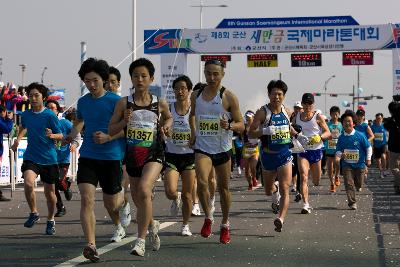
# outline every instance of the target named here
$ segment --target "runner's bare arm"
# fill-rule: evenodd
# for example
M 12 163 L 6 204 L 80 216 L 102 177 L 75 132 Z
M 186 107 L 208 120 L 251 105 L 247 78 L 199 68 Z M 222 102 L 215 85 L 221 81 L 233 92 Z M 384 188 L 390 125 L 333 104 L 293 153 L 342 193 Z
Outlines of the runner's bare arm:
M 266 115 L 264 110 L 262 109 L 258 109 L 254 117 L 254 119 L 249 129 L 249 137 L 252 138 L 259 138 L 261 135 L 262 137 L 262 128 L 259 127 L 264 123 L 265 117 Z
M 73 128 L 72 128 L 70 133 L 66 136 L 64 138 L 62 142 L 63 145 L 71 143 L 73 139 L 75 139 L 78 134 L 82 131 L 84 125 L 84 121 L 83 120 L 75 119 L 73 122 Z
M 14 141 L 13 146 L 12 144 L 11 149 L 15 152 L 16 152 L 20 141 L 25 135 L 27 131 L 27 129 L 22 127 L 22 125 L 19 126 L 18 134 L 17 138 Z
M 191 135 L 190 142 L 189 142 L 191 146 L 194 146 L 195 142 L 196 132 L 196 125 L 195 116 L 196 98 L 197 93 L 195 90 L 191 95 L 191 110 L 189 116 L 189 123 L 191 131 Z
M 122 97 L 117 103 L 115 107 L 114 112 L 109 123 L 108 131 L 111 136 L 115 135 L 123 131 L 132 115 L 132 114 L 131 110 L 127 110 L 126 107 L 126 97 Z
M 240 133 L 244 132 L 244 125 L 242 113 L 241 113 L 238 99 L 237 98 L 230 90 L 226 90 L 226 94 L 223 95 L 223 105 L 226 110 L 230 110 L 232 117 L 233 121 L 230 124 L 230 130 Z
M 162 130 L 165 135 L 169 137 L 171 133 L 172 128 L 173 120 L 172 114 L 170 113 L 169 106 L 165 99 L 160 99 L 159 101 L 159 105 L 161 117 L 162 126 Z
M 317 114 L 317 122 L 322 131 L 321 138 L 322 140 L 326 140 L 330 138 L 331 137 L 331 133 L 327 125 L 323 116 L 320 115 L 322 114 Z
M 374 135 L 369 125 L 367 128 L 367 138 L 370 143 L 373 141 L 374 137 Z

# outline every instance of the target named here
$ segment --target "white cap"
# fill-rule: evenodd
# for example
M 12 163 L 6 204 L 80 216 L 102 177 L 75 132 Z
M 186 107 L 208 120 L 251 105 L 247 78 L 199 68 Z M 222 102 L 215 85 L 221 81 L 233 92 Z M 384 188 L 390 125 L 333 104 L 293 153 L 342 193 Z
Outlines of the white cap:
M 298 102 L 295 102 L 294 107 L 296 107 L 303 108 L 300 101 L 296 101 Z

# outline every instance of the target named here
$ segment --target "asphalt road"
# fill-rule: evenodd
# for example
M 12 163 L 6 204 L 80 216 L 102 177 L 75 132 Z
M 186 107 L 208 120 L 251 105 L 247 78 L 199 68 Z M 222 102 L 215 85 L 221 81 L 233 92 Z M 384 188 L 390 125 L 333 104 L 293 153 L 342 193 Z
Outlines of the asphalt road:
M 231 227 L 231 243 L 227 245 L 219 245 L 219 226 L 221 214 L 217 196 L 216 220 L 213 229 L 214 234 L 208 239 L 202 238 L 199 234 L 204 217 L 193 217 L 190 222 L 193 237 L 183 237 L 179 235 L 181 227 L 180 219 L 168 216 L 170 203 L 165 197 L 162 182 L 157 182 L 157 191 L 154 203 L 155 217 L 162 222 L 160 234 L 162 248 L 157 252 L 153 252 L 148 244 L 144 258 L 130 255 L 136 232 L 136 226 L 134 222 L 129 226 L 127 238 L 120 243 L 109 243 L 113 228 L 109 218 L 102 204 L 101 191 L 97 192 L 96 211 L 97 223 L 96 234 L 101 260 L 96 266 L 230 266 L 400 266 L 400 196 L 393 193 L 392 183 L 393 177 L 379 178 L 376 169 L 371 169 L 364 190 L 357 195 L 359 210 L 353 211 L 348 209 L 343 185 L 335 194 L 329 193 L 328 180 L 324 178 L 320 187 L 310 187 L 310 203 L 313 208 L 312 214 L 306 215 L 300 214 L 301 204 L 293 202 L 292 194 L 288 215 L 281 234 L 274 231 L 273 221 L 275 217 L 271 210 L 271 201 L 265 196 L 262 188 L 249 192 L 243 176 L 232 179 L 231 188 L 232 192 Z M 70 202 L 65 202 L 68 214 L 56 220 L 56 236 L 45 236 L 46 206 L 42 188 L 38 187 L 37 197 L 41 220 L 31 229 L 23 228 L 29 210 L 21 187 L 16 191 L 11 202 L 0 202 L 0 266 L 66 266 L 90 264 L 81 255 L 85 242 L 79 220 L 80 198 L 75 185 L 73 185 L 74 195 Z M 10 196 L 10 191 L 4 189 L 5 196 Z

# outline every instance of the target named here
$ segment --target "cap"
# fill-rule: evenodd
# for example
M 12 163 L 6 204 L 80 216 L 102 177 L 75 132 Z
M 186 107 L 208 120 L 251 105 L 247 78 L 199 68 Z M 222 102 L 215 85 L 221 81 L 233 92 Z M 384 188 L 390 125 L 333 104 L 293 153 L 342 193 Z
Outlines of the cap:
M 314 102 L 314 96 L 310 93 L 304 93 L 302 97 L 302 101 L 300 102 L 308 104 L 313 104 Z
M 296 101 L 294 105 L 294 107 L 303 108 L 300 101 Z

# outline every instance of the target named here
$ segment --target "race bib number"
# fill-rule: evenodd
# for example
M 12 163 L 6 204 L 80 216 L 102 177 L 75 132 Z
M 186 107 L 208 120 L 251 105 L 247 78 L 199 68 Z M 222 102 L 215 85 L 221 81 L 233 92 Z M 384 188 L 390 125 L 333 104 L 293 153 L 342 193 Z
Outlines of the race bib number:
M 218 116 L 202 115 L 200 115 L 199 125 L 198 130 L 200 136 L 218 136 L 219 134 L 220 126 L 219 124 L 220 120 Z
M 136 146 L 145 147 L 149 147 L 152 145 L 154 137 L 154 133 L 155 125 L 152 123 L 140 123 L 136 122 L 131 124 L 127 127 L 127 133 L 126 135 L 128 144 Z
M 275 134 L 271 135 L 271 143 L 274 144 L 286 144 L 291 142 L 290 135 L 289 126 L 287 125 L 282 125 L 280 126 L 275 126 Z
M 374 135 L 374 139 L 377 141 L 383 141 L 383 133 L 375 133 Z
M 337 146 L 338 139 L 331 139 L 333 140 L 328 140 L 328 146 L 327 148 L 331 150 L 335 150 L 336 148 L 336 144 Z
M 171 139 L 172 139 L 173 144 L 177 145 L 178 146 L 188 146 L 190 138 L 191 135 L 190 130 L 182 128 L 173 128 L 172 135 Z
M 359 150 L 347 149 L 345 149 L 344 152 L 344 161 L 348 163 L 358 163 L 359 159 Z

